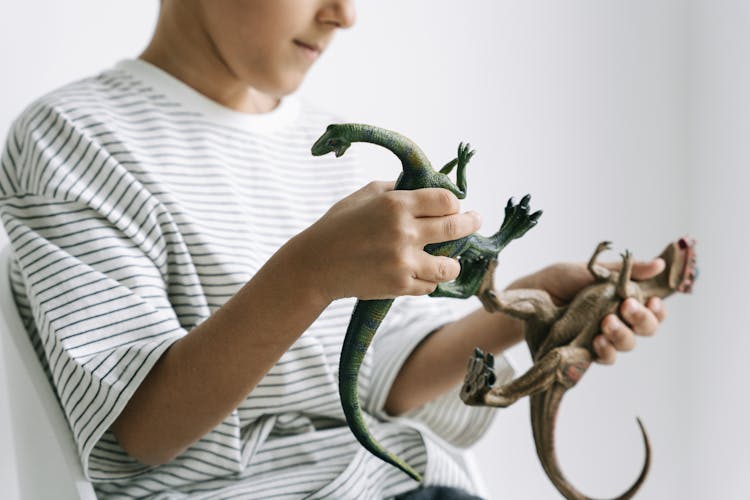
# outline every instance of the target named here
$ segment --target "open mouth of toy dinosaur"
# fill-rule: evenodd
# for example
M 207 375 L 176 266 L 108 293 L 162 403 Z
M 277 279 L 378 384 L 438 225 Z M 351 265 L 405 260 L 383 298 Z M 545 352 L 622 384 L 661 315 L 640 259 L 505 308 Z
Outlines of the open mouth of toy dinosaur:
M 678 241 L 678 247 L 683 256 L 683 268 L 680 278 L 680 282 L 677 287 L 677 291 L 684 293 L 690 293 L 694 284 L 698 277 L 699 273 L 696 260 L 695 245 L 696 241 L 692 238 L 684 237 Z

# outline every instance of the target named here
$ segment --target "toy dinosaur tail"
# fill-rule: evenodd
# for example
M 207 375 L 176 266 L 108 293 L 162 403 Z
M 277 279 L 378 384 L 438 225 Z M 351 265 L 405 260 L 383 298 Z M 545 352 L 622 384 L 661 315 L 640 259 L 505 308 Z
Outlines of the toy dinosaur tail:
M 556 457 L 554 439 L 554 431 L 558 408 L 566 389 L 560 385 L 556 385 L 555 387 L 540 394 L 534 395 L 530 397 L 532 426 L 538 456 L 547 475 L 563 496 L 570 500 L 593 500 L 577 490 L 563 475 Z M 632 498 L 637 492 L 645 480 L 650 467 L 651 457 L 651 448 L 649 439 L 641 420 L 637 419 L 643 437 L 646 453 L 644 465 L 639 476 L 630 488 L 614 500 L 624 500 Z M 544 415 L 552 415 L 551 418 Z
M 356 438 L 371 454 L 400 469 L 417 481 L 421 481 L 421 476 L 400 458 L 386 450 L 368 431 L 360 405 L 358 391 L 358 374 L 368 348 L 377 330 L 393 303 L 393 299 L 384 299 L 380 300 L 361 300 L 357 302 L 346 333 L 342 348 L 339 366 L 339 393 L 344 413 L 349 427 Z

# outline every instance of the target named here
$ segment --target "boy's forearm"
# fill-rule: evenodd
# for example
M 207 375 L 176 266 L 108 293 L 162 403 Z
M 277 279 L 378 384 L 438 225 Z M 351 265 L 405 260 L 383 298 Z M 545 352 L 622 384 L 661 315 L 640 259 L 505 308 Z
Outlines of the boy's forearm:
M 444 326 L 427 337 L 413 352 L 404 364 L 393 384 L 385 405 L 385 411 L 392 415 L 398 415 L 423 405 L 451 389 L 463 380 L 468 360 L 476 347 L 497 354 L 513 346 L 523 339 L 522 322 L 503 314 L 490 314 L 483 309 L 479 309 L 459 320 Z
M 212 316 L 175 343 L 157 362 L 113 425 L 113 430 L 123 448 L 133 457 L 146 464 L 158 465 L 169 461 L 216 426 L 239 405 L 287 350 L 322 312 L 328 304 L 305 280 L 304 276 L 289 267 L 296 259 L 286 247 L 280 250 L 237 294 Z

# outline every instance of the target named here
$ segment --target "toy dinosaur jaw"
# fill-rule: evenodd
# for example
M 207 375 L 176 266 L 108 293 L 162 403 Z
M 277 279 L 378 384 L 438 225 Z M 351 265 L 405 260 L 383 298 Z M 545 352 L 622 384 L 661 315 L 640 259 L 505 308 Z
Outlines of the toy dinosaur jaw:
M 326 131 L 314 144 L 311 149 L 312 155 L 317 156 L 321 156 L 334 151 L 336 157 L 342 156 L 350 146 L 352 143 L 341 134 L 339 128 L 335 125 L 329 125 Z
M 692 292 L 692 288 L 699 275 L 696 259 L 695 246 L 696 242 L 694 238 L 684 237 L 677 241 L 678 248 L 682 255 L 683 264 L 679 282 L 676 287 L 676 290 L 683 293 L 688 293 Z
M 345 153 L 349 146 L 348 144 L 342 144 L 333 148 L 334 153 L 336 157 L 340 157 L 341 156 Z
M 665 261 L 666 265 L 665 273 L 667 280 L 666 286 L 671 290 L 683 293 L 691 293 L 694 283 L 698 277 L 698 270 L 696 262 L 696 255 L 695 248 L 696 242 L 693 238 L 687 237 L 683 237 L 677 241 L 669 244 L 662 253 L 661 256 Z

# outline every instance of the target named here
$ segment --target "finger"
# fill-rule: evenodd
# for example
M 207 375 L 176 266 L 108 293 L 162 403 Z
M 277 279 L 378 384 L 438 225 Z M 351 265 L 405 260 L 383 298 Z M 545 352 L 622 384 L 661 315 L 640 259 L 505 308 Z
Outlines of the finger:
M 635 280 L 645 280 L 657 275 L 664 270 L 666 264 L 662 258 L 657 258 L 649 261 L 640 261 L 634 262 L 632 272 L 632 278 Z
M 416 217 L 436 217 L 457 214 L 460 208 L 459 202 L 456 196 L 446 189 L 440 188 L 423 188 L 411 191 L 405 191 L 409 198 L 408 206 L 412 214 Z
M 409 289 L 403 293 L 398 295 L 405 295 L 418 296 L 427 295 L 433 292 L 437 288 L 437 283 L 420 279 L 418 278 L 414 278 L 411 283 Z
M 636 299 L 627 298 L 621 306 L 620 311 L 623 318 L 633 332 L 639 335 L 646 336 L 652 336 L 656 331 L 659 325 L 659 320 L 652 310 L 641 304 Z
M 634 261 L 631 275 L 633 280 L 645 280 L 657 275 L 664 270 L 665 264 L 664 260 L 660 258 L 658 258 L 648 261 Z M 609 261 L 609 262 L 599 264 L 610 270 L 619 271 L 622 267 L 622 262 Z
M 609 314 L 603 319 L 601 326 L 603 335 L 614 347 L 617 351 L 624 352 L 632 350 L 635 346 L 636 341 L 634 332 L 614 314 Z
M 417 262 L 415 279 L 417 279 L 433 283 L 437 283 L 450 281 L 456 278 L 460 271 L 460 265 L 457 260 L 447 257 L 429 255 L 423 251 Z
M 663 322 L 667 314 L 661 299 L 657 297 L 652 297 L 647 303 L 647 307 L 653 312 L 659 322 Z
M 597 356 L 596 362 L 609 365 L 613 364 L 616 360 L 617 351 L 610 341 L 606 339 L 603 335 L 599 335 L 594 338 L 593 344 L 594 350 Z
M 481 218 L 477 212 L 470 211 L 465 213 L 439 217 L 422 217 L 417 220 L 422 244 L 445 242 L 461 238 L 469 235 L 477 231 L 481 225 Z

